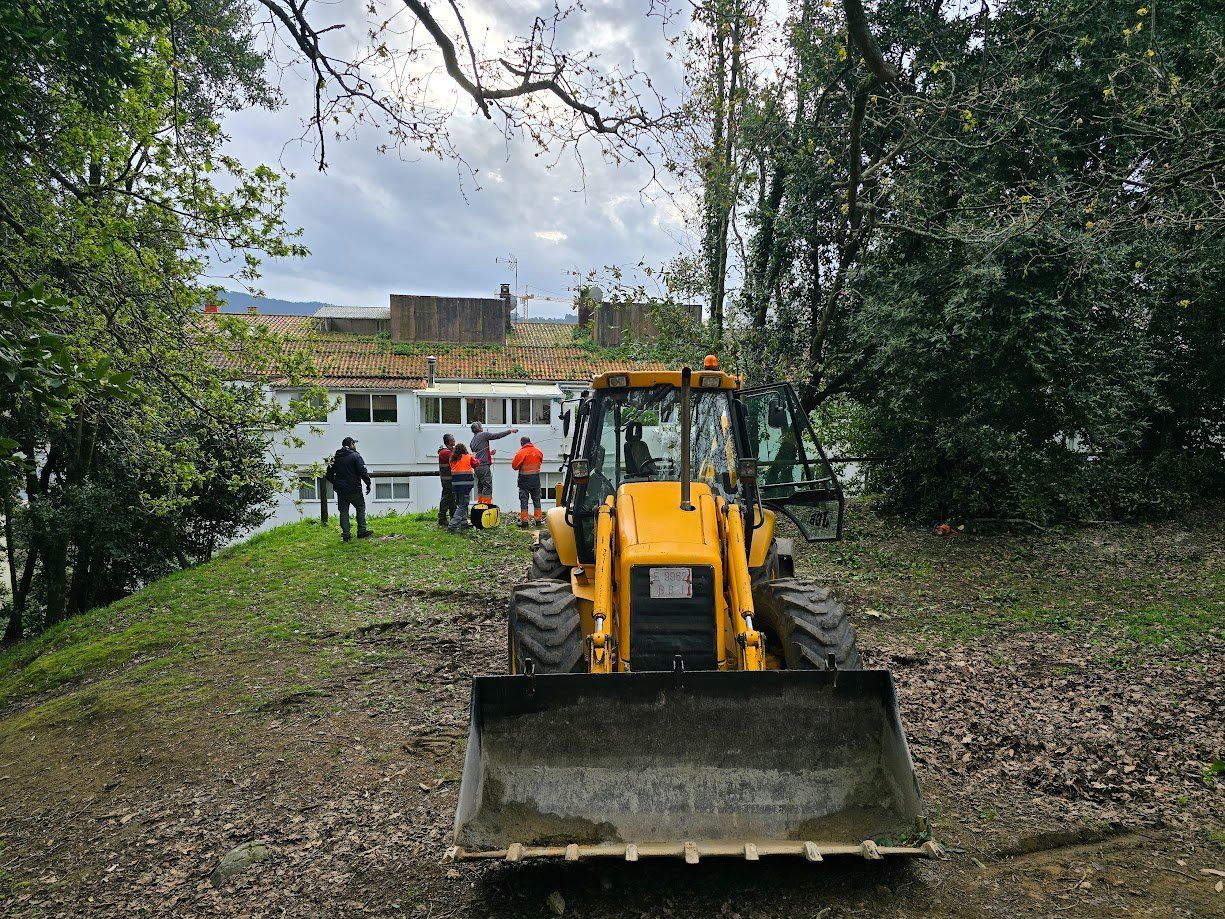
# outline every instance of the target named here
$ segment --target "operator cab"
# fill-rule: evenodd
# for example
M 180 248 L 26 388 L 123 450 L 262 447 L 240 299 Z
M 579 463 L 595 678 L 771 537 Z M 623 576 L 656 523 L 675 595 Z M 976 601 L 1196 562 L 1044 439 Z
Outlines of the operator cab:
M 720 371 L 711 357 L 703 368 L 691 374 L 689 401 L 689 473 L 692 483 L 705 483 L 716 497 L 743 504 L 747 518 L 761 523 L 761 507 L 773 508 L 793 520 L 808 541 L 835 539 L 839 536 L 843 498 L 836 479 L 789 383 L 742 389 L 740 378 Z M 625 484 L 682 481 L 682 372 L 602 373 L 593 380 L 592 396 L 580 405 L 563 500 L 568 508 L 567 519 L 575 529 L 578 558 L 583 564 L 593 564 L 595 511 Z M 573 475 L 573 462 L 578 459 L 584 474 L 579 482 Z M 753 469 L 751 480 L 742 482 L 741 471 Z

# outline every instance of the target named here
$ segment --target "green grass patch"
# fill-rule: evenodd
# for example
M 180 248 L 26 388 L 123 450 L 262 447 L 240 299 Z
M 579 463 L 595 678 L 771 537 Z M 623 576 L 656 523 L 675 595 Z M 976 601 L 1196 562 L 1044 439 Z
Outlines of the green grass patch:
M 508 527 L 471 536 L 449 534 L 438 529 L 434 513 L 372 517 L 369 523 L 377 536 L 392 538 L 342 542 L 336 529 L 306 521 L 275 528 L 227 550 L 205 565 L 171 575 L 114 604 L 71 619 L 0 654 L 0 710 L 46 695 L 52 697 L 6 720 L 0 731 L 23 729 L 36 723 L 137 711 L 156 706 L 171 710 L 188 692 L 223 692 L 240 699 L 249 675 L 262 672 L 288 683 L 327 675 L 358 657 L 354 648 L 319 648 L 320 638 L 356 624 L 390 618 L 418 593 L 433 605 L 446 601 L 430 597 L 479 591 L 499 581 L 508 564 L 528 555 L 528 535 Z
M 1225 602 L 1218 598 L 1177 599 L 1132 609 L 1102 611 L 1078 598 L 1064 597 L 1043 606 L 1028 605 L 937 613 L 914 618 L 915 630 L 931 643 L 965 642 L 991 634 L 1025 634 L 1056 633 L 1081 635 L 1090 643 L 1111 646 L 1130 645 L 1161 649 L 1163 653 L 1178 655 L 1194 653 L 1208 636 L 1225 637 Z

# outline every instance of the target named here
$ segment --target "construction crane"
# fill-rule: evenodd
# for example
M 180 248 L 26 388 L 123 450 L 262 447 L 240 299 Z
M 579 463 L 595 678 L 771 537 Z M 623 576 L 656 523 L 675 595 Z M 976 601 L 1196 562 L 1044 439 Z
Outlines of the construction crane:
M 523 294 L 517 296 L 522 305 L 523 311 L 523 315 L 525 322 L 529 317 L 529 301 L 535 300 L 557 302 L 573 305 L 576 302 L 574 296 L 568 297 L 551 296 L 536 294 L 532 294 L 528 292 L 529 288 L 525 285 Z

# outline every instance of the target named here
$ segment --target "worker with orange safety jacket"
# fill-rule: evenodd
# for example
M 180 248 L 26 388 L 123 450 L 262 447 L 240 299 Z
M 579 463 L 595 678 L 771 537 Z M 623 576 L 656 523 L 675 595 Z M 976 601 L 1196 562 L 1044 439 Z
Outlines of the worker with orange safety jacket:
M 534 507 L 533 523 L 538 527 L 542 524 L 541 495 L 541 483 L 540 472 L 544 457 L 542 451 L 532 443 L 530 437 L 526 436 L 520 438 L 521 447 L 512 460 L 511 467 L 518 472 L 517 482 L 520 507 L 520 519 L 518 525 L 522 529 L 528 526 L 528 502 L 530 497 Z
M 449 464 L 455 509 L 447 530 L 454 532 L 471 524 L 468 519 L 470 499 L 475 482 L 475 470 L 480 466 L 480 462 L 464 443 L 458 442 L 452 449 Z
M 444 435 L 442 445 L 437 454 L 441 487 L 438 522 L 439 527 L 448 526 L 454 510 L 454 495 L 451 478 L 450 463 L 453 448 L 456 442 L 454 435 L 448 433 Z

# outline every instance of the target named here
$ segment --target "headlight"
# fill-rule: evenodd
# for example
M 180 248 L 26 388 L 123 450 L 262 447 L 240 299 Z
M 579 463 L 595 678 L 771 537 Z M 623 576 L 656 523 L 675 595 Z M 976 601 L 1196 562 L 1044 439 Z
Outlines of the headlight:
M 571 470 L 572 476 L 575 481 L 585 481 L 589 479 L 590 475 L 590 461 L 585 459 L 576 459 L 571 462 Z
M 626 388 L 629 384 L 628 376 L 623 374 L 609 375 L 607 379 L 608 386 L 614 388 Z
M 742 457 L 738 460 L 737 467 L 737 476 L 741 481 L 750 482 L 756 481 L 757 477 L 757 460 L 752 457 Z
M 721 375 L 703 374 L 699 376 L 699 384 L 700 388 L 709 389 L 715 389 L 720 388 L 723 379 Z

